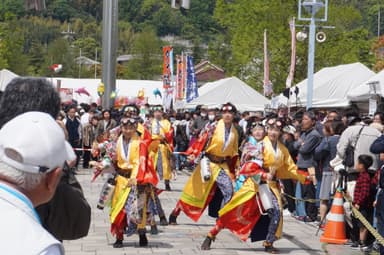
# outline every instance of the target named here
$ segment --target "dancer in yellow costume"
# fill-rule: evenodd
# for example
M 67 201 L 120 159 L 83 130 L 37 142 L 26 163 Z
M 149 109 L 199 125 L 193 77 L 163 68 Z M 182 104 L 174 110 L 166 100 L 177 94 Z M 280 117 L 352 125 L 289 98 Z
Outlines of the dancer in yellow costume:
M 267 122 L 268 135 L 263 139 L 263 166 L 262 177 L 255 182 L 254 177 L 260 174 L 259 166 L 251 162 L 245 162 L 240 173 L 246 176 L 244 183 L 235 194 L 229 203 L 225 205 L 219 213 L 220 216 L 216 223 L 215 227 L 210 231 L 203 244 L 201 249 L 206 250 L 210 249 L 211 242 L 223 228 L 227 228 L 245 242 L 249 236 L 252 241 L 266 240 L 262 243 L 267 253 L 278 253 L 278 251 L 273 245 L 274 241 L 281 238 L 283 222 L 282 213 L 282 206 L 279 183 L 278 179 L 295 179 L 303 183 L 307 182 L 311 179 L 297 172 L 297 167 L 294 163 L 286 147 L 279 141 L 281 134 L 281 129 L 284 125 L 283 120 L 271 118 Z M 271 200 L 272 207 L 267 216 L 261 216 L 259 205 L 255 199 L 261 183 L 267 183 L 272 193 Z
M 156 174 L 147 157 L 148 153 L 147 146 L 137 134 L 137 120 L 132 118 L 123 118 L 121 121 L 121 131 L 122 133 L 118 139 L 116 146 L 117 163 L 116 176 L 115 181 L 116 185 L 112 201 L 110 216 L 111 226 L 111 232 L 116 235 L 116 241 L 113 247 L 118 248 L 123 247 L 122 241 L 124 232 L 128 224 L 132 221 L 137 225 L 139 236 L 139 246 L 145 246 L 149 243 L 146 237 L 146 221 L 148 200 L 152 189 L 152 185 L 157 185 L 158 180 Z M 136 199 L 137 207 L 137 217 L 133 216 L 134 203 Z
M 238 134 L 236 129 L 232 123 L 236 110 L 235 106 L 230 103 L 226 103 L 222 108 L 222 120 L 206 125 L 199 138 L 191 148 L 186 152 L 193 158 L 199 158 L 202 154 L 209 159 L 211 176 L 209 180 L 204 181 L 201 176 L 201 168 L 198 162 L 193 173 L 187 182 L 180 198 L 175 208 L 168 219 L 170 224 L 176 224 L 177 215 L 182 211 L 194 221 L 198 221 L 204 210 L 209 204 L 209 215 L 212 217 L 218 217 L 218 212 L 221 207 L 231 199 L 233 192 L 232 182 L 235 175 L 235 168 L 238 160 Z
M 171 158 L 173 151 L 173 129 L 170 122 L 163 118 L 163 110 L 162 106 L 158 105 L 153 107 L 154 113 L 154 118 L 151 123 L 151 127 L 150 129 L 152 137 L 152 141 L 149 147 L 150 152 L 150 156 L 154 163 L 155 168 L 157 171 L 160 180 L 164 180 L 165 184 L 165 188 L 167 191 L 171 191 L 170 182 L 172 175 L 171 162 Z

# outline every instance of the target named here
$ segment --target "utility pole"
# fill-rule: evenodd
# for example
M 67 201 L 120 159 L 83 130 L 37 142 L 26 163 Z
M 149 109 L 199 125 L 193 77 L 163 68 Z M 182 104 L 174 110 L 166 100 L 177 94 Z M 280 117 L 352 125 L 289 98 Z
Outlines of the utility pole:
M 328 0 L 325 0 L 325 4 L 320 0 L 299 0 L 298 6 L 299 12 L 299 20 L 306 21 L 310 21 L 309 41 L 308 54 L 308 61 L 307 84 L 307 95 L 306 110 L 312 108 L 314 77 L 315 48 L 316 25 L 314 21 L 327 21 L 328 7 Z M 323 19 L 317 19 L 316 14 L 320 9 L 324 8 L 325 6 L 325 11 Z M 302 6 L 311 16 L 310 18 L 306 18 L 302 17 Z
M 379 39 L 381 32 L 381 9 L 379 5 L 378 16 L 378 26 L 377 35 Z
M 118 0 L 103 0 L 103 5 L 102 48 L 102 81 L 105 86 L 105 92 L 103 96 L 102 105 L 103 108 L 106 109 L 113 107 L 113 102 L 110 96 L 113 91 L 115 91 L 116 85 L 116 67 L 118 36 Z

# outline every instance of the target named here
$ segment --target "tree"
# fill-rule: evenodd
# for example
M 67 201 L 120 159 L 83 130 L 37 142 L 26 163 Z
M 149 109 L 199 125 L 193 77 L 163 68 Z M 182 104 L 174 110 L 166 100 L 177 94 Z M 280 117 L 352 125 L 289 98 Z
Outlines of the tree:
M 63 38 L 59 38 L 50 44 L 44 56 L 44 63 L 42 64 L 38 74 L 42 76 L 48 77 L 55 74 L 48 68 L 54 64 L 63 64 L 63 69 L 59 75 L 63 77 L 77 77 L 77 70 L 78 72 L 77 66 L 74 61 L 74 55 L 70 46 L 67 40 Z
M 263 30 L 268 29 L 268 46 L 270 61 L 270 76 L 275 92 L 281 92 L 285 85 L 285 81 L 288 74 L 290 59 L 290 34 L 288 22 L 292 16 L 297 16 L 296 12 L 297 8 L 296 3 L 281 1 L 268 1 L 258 0 L 250 1 L 244 0 L 228 3 L 224 0 L 217 0 L 215 17 L 227 35 L 220 39 L 220 44 L 216 44 L 216 48 L 220 49 L 220 45 L 224 45 L 230 52 L 224 55 L 228 61 L 224 59 L 217 61 L 221 54 L 210 52 L 216 63 L 224 62 L 227 74 L 238 76 L 261 91 L 263 75 Z M 316 54 L 315 71 L 324 67 L 360 61 L 369 66 L 372 61 L 369 52 L 370 43 L 367 30 L 362 25 L 362 17 L 358 9 L 352 6 L 331 4 L 329 8 L 329 23 L 336 26 L 336 30 L 327 30 L 328 38 L 326 42 L 316 44 Z M 297 43 L 297 63 L 294 84 L 306 78 L 307 70 L 307 48 L 308 40 L 303 43 Z
M 132 50 L 135 38 L 135 34 L 132 27 L 129 23 L 124 21 L 120 21 L 118 25 L 119 26 L 119 30 L 118 34 L 119 38 L 118 44 L 119 48 L 118 53 L 121 54 L 128 54 L 132 52 Z
M 128 63 L 127 70 L 127 77 L 134 79 L 152 79 L 157 76 L 161 75 L 161 69 L 162 57 L 161 46 L 160 42 L 155 33 L 153 29 L 149 28 L 145 28 L 143 32 L 137 34 L 134 42 L 132 54 L 136 57 Z
M 0 14 L 1 12 L 0 19 L 2 21 L 9 19 L 9 17 L 13 16 L 17 17 L 21 17 L 26 14 L 25 13 L 24 4 L 24 0 L 3 0 L 1 5 L 1 9 Z
M 372 50 L 375 56 L 375 63 L 373 69 L 377 72 L 378 72 L 384 69 L 384 36 L 382 36 L 378 38 L 374 41 L 372 46 Z
M 21 75 L 25 75 L 28 71 L 28 60 L 27 56 L 23 52 L 23 46 L 24 40 L 23 36 L 21 32 L 21 28 L 11 26 L 14 23 L 10 22 L 4 23 L 0 23 L 0 39 L 1 37 L 0 44 L 0 69 L 5 68 L 10 69 L 16 73 Z
M 73 44 L 74 48 L 75 46 L 75 51 L 78 52 L 78 56 L 80 56 L 80 52 L 81 52 L 81 56 L 84 56 L 93 59 L 95 58 L 96 50 L 97 48 L 99 53 L 100 51 L 101 53 L 101 49 L 95 39 L 91 37 L 87 37 L 83 38 L 80 38 L 76 40 Z

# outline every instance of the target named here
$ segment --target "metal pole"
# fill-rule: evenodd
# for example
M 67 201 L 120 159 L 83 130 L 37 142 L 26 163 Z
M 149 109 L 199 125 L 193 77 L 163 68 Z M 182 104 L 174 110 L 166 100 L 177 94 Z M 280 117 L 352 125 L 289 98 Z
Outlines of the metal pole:
M 102 81 L 105 85 L 105 92 L 103 96 L 102 105 L 104 109 L 108 109 L 113 107 L 113 102 L 110 97 L 111 93 L 115 91 L 116 83 L 116 63 L 117 47 L 118 27 L 117 29 L 118 21 L 118 0 L 103 0 L 103 13 L 102 56 Z
M 81 78 L 81 68 L 82 54 L 82 50 L 80 47 L 79 54 L 79 77 L 77 78 Z
M 308 61 L 307 85 L 307 101 L 306 108 L 307 110 L 311 108 L 312 107 L 313 91 L 313 83 L 314 67 L 315 47 L 315 35 L 316 31 L 315 18 L 315 14 L 314 9 L 313 7 L 312 12 L 310 25 L 309 38 Z
M 381 9 L 379 5 L 378 16 L 378 29 L 377 34 L 379 39 L 381 33 L 380 29 L 381 31 L 381 29 L 380 25 L 381 26 L 380 22 L 381 24 Z
M 95 53 L 95 58 L 94 73 L 94 77 L 96 80 L 97 76 L 97 65 L 98 51 L 96 46 Z

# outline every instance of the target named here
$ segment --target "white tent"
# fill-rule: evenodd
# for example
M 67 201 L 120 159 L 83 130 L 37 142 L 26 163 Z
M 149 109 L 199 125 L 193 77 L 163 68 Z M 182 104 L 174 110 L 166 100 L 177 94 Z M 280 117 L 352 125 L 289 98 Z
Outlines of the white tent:
M 6 69 L 2 69 L 0 72 L 0 91 L 4 91 L 8 83 L 14 78 L 19 76 L 12 72 Z
M 162 104 L 162 100 L 159 96 L 155 96 L 153 92 L 157 87 L 161 92 L 163 91 L 162 87 L 163 85 L 162 81 L 135 80 L 116 80 L 116 88 L 117 96 L 137 97 L 140 90 L 144 89 L 144 97 L 148 97 L 148 104 Z M 63 78 L 58 78 L 47 78 L 56 86 L 59 79 L 61 82 L 61 88 L 73 89 L 73 99 L 77 100 L 80 104 L 81 102 L 87 103 L 96 102 L 98 98 L 97 89 L 101 81 L 98 79 L 85 79 Z M 90 96 L 87 96 L 81 93 L 76 93 L 76 89 L 83 88 L 88 92 L 89 92 Z
M 199 97 L 194 100 L 186 105 L 186 107 L 194 107 L 198 105 L 204 105 L 214 107 L 219 106 L 224 103 L 229 102 L 233 103 L 239 111 L 255 111 L 264 110 L 265 106 L 271 102 L 262 95 L 242 81 L 236 77 L 230 77 L 206 84 L 202 86 L 199 90 Z
M 360 63 L 355 63 L 351 64 L 341 65 L 337 66 L 324 68 L 314 74 L 313 98 L 312 106 L 316 108 L 345 107 L 349 106 L 350 102 L 347 96 L 348 92 L 357 87 L 363 82 L 374 76 L 374 72 L 369 69 L 364 65 Z M 299 93 L 297 97 L 290 97 L 290 105 L 306 106 L 307 100 L 307 78 L 296 85 L 299 89 Z M 281 95 L 279 97 L 279 103 L 289 104 L 287 99 Z
M 352 101 L 357 101 L 355 102 L 363 101 L 367 101 L 370 97 L 371 88 L 370 88 L 369 84 L 377 84 L 376 89 L 376 93 L 383 97 L 384 95 L 384 70 L 382 70 L 382 71 L 378 73 L 362 83 L 357 87 L 352 90 L 348 93 L 348 98 Z

